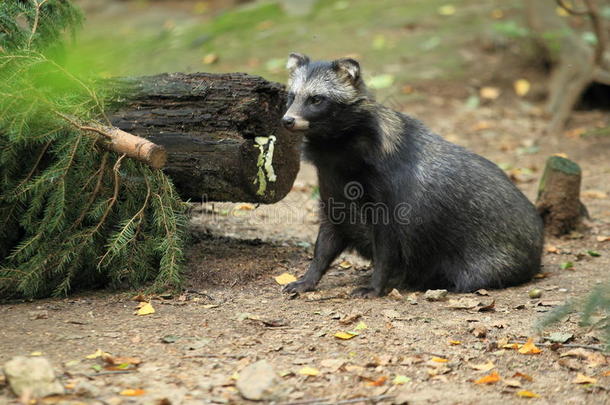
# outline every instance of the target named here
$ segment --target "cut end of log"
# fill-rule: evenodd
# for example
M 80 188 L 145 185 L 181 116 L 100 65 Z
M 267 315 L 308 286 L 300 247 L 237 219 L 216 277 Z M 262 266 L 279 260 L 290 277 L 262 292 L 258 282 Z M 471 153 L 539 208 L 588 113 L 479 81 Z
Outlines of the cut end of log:
M 105 131 L 111 136 L 110 148 L 117 153 L 123 153 L 129 157 L 144 162 L 154 169 L 160 169 L 164 167 L 167 161 L 167 154 L 165 148 L 141 137 L 130 134 L 117 128 L 105 128 Z
M 586 208 L 580 200 L 581 169 L 578 164 L 566 158 L 558 156 L 551 156 L 547 161 L 544 172 L 539 185 L 536 207 L 544 222 L 546 231 L 555 236 L 561 236 L 574 230 L 586 214 Z

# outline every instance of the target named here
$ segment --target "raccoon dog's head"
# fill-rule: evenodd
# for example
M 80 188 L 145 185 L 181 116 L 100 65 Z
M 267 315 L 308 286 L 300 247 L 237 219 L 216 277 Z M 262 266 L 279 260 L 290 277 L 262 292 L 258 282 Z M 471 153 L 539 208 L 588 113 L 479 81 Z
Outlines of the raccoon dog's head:
M 290 53 L 287 63 L 287 68 L 289 72 L 287 110 L 282 119 L 283 126 L 292 131 L 305 131 L 306 135 L 312 136 L 318 133 L 330 133 L 334 131 L 343 129 L 350 121 L 349 116 L 350 108 L 368 97 L 366 87 L 361 77 L 360 67 L 358 62 L 350 58 L 340 59 L 330 62 L 311 62 L 307 56 L 296 53 Z

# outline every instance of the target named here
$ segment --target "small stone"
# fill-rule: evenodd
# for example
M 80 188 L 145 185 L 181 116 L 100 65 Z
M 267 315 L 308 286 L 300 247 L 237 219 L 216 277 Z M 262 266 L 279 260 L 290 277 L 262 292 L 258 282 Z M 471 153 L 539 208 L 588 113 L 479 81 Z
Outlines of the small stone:
M 100 389 L 96 386 L 89 382 L 85 380 L 79 380 L 75 385 L 73 390 L 75 395 L 81 396 L 83 397 L 94 398 L 100 395 Z
M 542 295 L 542 291 L 539 289 L 536 288 L 529 291 L 528 294 L 530 298 L 535 299 L 540 298 Z
M 424 295 L 424 298 L 429 301 L 440 301 L 445 299 L 448 293 L 449 292 L 445 289 L 440 289 L 436 290 L 427 290 Z
M 30 358 L 21 356 L 16 356 L 4 364 L 4 372 L 11 388 L 17 396 L 28 394 L 36 398 L 57 394 L 64 394 L 64 388 L 56 379 L 53 369 L 49 361 L 43 357 L 34 357 Z
M 239 373 L 239 377 L 236 383 L 236 386 L 242 396 L 247 399 L 252 400 L 258 400 L 269 399 L 272 393 L 272 389 L 276 382 L 276 374 L 272 366 L 265 360 L 261 360 L 246 367 Z

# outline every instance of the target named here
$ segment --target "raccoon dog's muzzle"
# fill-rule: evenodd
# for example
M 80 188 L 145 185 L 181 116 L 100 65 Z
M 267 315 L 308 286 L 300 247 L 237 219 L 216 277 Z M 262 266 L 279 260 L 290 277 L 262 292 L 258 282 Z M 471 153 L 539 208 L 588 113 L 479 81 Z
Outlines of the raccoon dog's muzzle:
M 298 116 L 293 116 L 286 113 L 282 119 L 282 123 L 285 128 L 291 131 L 298 131 L 307 130 L 309 127 L 309 122 L 303 118 Z

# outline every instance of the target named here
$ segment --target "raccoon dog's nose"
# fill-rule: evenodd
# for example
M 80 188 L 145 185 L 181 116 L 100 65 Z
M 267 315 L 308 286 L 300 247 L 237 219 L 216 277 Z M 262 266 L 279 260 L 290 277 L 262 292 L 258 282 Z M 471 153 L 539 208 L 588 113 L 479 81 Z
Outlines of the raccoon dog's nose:
M 291 129 L 294 127 L 295 123 L 295 117 L 285 116 L 282 119 L 282 123 L 286 129 Z

